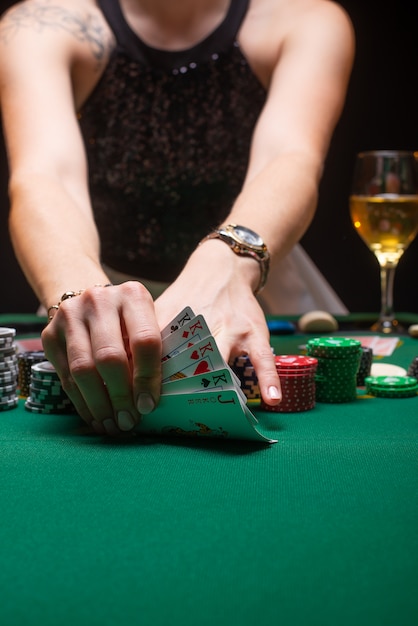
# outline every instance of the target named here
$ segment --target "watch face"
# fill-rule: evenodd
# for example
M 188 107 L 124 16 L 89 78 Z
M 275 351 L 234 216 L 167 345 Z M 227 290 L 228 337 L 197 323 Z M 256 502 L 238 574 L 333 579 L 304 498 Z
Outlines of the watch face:
M 238 225 L 234 227 L 234 231 L 239 238 L 246 243 L 253 246 L 262 246 L 263 242 L 260 236 L 252 230 L 242 226 Z

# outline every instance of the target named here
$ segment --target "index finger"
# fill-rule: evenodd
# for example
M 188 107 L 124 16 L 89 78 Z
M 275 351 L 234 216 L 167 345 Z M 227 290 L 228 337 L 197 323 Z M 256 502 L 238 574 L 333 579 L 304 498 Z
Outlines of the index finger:
M 282 397 L 281 388 L 274 355 L 270 346 L 269 342 L 257 342 L 251 341 L 249 345 L 249 355 L 253 366 L 256 373 L 261 396 L 264 402 L 270 406 L 277 406 L 281 401 Z

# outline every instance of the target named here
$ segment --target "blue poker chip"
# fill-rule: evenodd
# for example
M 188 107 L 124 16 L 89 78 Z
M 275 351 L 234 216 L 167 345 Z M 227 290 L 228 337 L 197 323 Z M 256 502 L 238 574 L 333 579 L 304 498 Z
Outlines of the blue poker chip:
M 288 321 L 280 320 L 267 320 L 267 325 L 269 330 L 271 334 L 277 335 L 281 335 L 294 334 L 296 330 L 296 326 L 292 323 Z

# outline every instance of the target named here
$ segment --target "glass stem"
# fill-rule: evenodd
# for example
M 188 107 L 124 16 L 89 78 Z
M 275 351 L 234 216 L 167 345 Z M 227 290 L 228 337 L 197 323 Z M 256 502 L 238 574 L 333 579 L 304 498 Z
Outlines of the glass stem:
M 393 290 L 396 265 L 390 264 L 381 266 L 380 270 L 381 288 L 381 306 L 380 319 L 390 321 L 394 320 L 393 297 Z

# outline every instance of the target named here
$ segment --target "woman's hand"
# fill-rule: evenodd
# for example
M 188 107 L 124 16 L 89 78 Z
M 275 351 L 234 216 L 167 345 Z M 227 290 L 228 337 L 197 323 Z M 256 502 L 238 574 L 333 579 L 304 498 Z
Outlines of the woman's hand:
M 230 363 L 239 355 L 248 354 L 257 374 L 261 393 L 264 401 L 270 405 L 279 404 L 281 397 L 280 384 L 270 343 L 270 337 L 264 314 L 252 291 L 258 283 L 260 271 L 257 262 L 250 258 L 237 256 L 220 240 L 211 240 L 204 243 L 193 253 L 180 276 L 158 299 L 155 304 L 160 329 L 167 325 L 176 314 L 188 304 L 196 314 L 203 315 L 225 361 Z
M 161 336 L 151 295 L 140 282 L 127 282 L 117 286 L 88 288 L 77 296 L 63 301 L 49 324 L 42 333 L 42 337 L 46 358 L 54 365 L 61 380 L 62 385 L 81 417 L 99 434 L 117 435 L 133 429 L 143 414 L 150 413 L 159 401 L 161 380 Z

